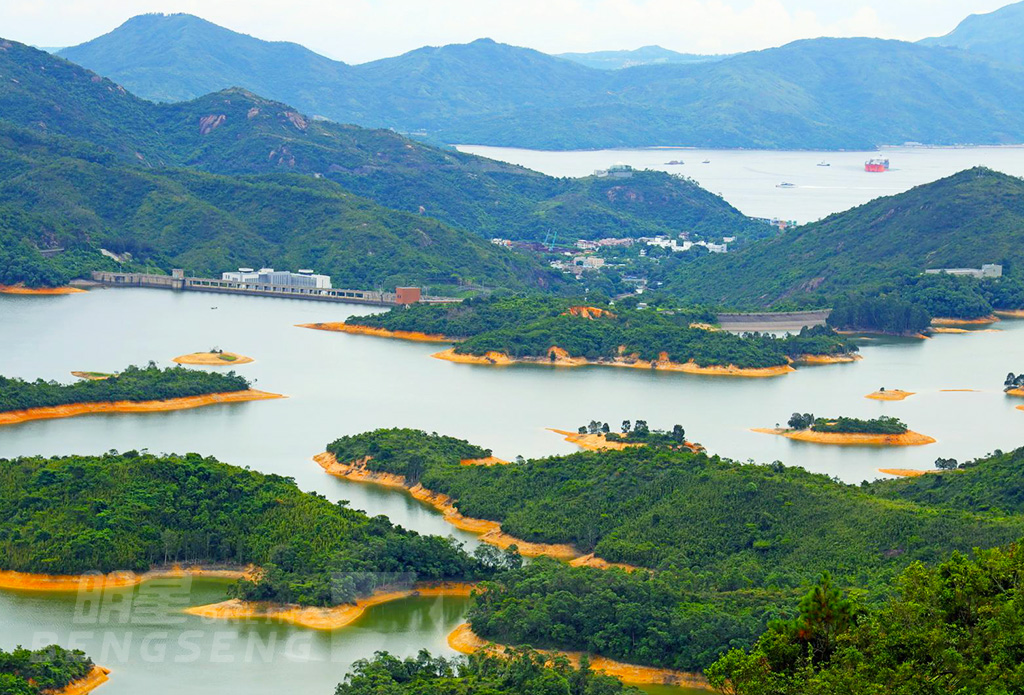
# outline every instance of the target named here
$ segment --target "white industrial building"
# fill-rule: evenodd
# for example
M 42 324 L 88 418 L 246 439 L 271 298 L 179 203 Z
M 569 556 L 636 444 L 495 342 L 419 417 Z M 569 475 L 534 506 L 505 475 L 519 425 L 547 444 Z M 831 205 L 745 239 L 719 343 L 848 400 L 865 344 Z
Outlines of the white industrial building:
M 277 271 L 272 268 L 262 268 L 257 271 L 251 268 L 239 268 L 238 271 L 223 272 L 221 280 L 256 285 L 268 285 L 288 287 L 304 287 L 320 289 L 332 289 L 331 279 L 329 275 L 316 274 L 312 269 L 300 269 L 296 274 L 289 271 Z

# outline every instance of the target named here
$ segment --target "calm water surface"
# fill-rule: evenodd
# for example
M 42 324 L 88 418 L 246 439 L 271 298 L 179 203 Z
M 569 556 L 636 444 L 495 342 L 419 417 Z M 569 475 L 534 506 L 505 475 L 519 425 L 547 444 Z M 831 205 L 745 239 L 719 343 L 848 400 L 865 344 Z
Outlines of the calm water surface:
M 662 170 L 692 178 L 705 188 L 720 195 L 744 213 L 759 217 L 776 217 L 806 223 L 869 201 L 880 196 L 892 195 L 975 166 L 984 166 L 1016 176 L 1024 176 L 1024 147 L 929 148 L 919 147 L 886 148 L 879 152 L 846 152 L 660 149 L 635 149 L 557 152 L 483 146 L 459 146 L 459 150 L 524 166 L 554 176 L 580 177 L 620 161 L 640 169 Z M 874 157 L 888 157 L 891 162 L 891 171 L 884 173 L 864 172 L 864 161 Z M 783 182 L 793 183 L 795 188 L 778 189 L 777 185 Z M 682 160 L 684 165 L 666 165 L 671 160 Z M 828 167 L 817 166 L 822 162 L 830 163 Z
M 0 297 L 0 375 L 69 380 L 71 370 L 112 371 L 151 360 L 166 366 L 175 355 L 218 347 L 254 357 L 255 363 L 237 367 L 261 389 L 287 394 L 288 399 L 218 406 L 171 413 L 89 416 L 0 427 L 0 457 L 86 453 L 145 448 L 155 452 L 198 452 L 265 472 L 292 476 L 300 485 L 422 532 L 452 534 L 472 544 L 472 537 L 447 525 L 438 514 L 398 492 L 333 479 L 309 459 L 335 437 L 380 427 L 407 426 L 468 438 L 507 459 L 574 452 L 575 448 L 544 428 L 573 428 L 590 420 L 646 419 L 655 428 L 682 423 L 690 437 L 727 458 L 764 462 L 778 460 L 853 482 L 875 478 L 879 467 L 930 468 L 936 457 L 971 458 L 1024 445 L 1024 413 L 1000 389 L 1006 372 L 1024 370 L 1024 321 L 1002 321 L 997 331 L 938 336 L 929 341 L 865 340 L 860 363 L 805 368 L 773 379 L 722 378 L 603 368 L 475 367 L 430 359 L 437 346 L 300 329 L 298 323 L 339 320 L 374 308 L 292 300 L 117 289 L 63 297 Z M 190 618 L 168 628 L 166 653 L 183 657 L 151 660 L 138 644 L 123 657 L 114 650 L 108 663 L 118 674 L 104 690 L 112 695 L 138 691 L 215 693 L 228 681 L 255 693 L 281 692 L 281 688 L 328 693 L 352 660 L 382 648 L 404 655 L 423 647 L 449 654 L 444 638 L 464 614 L 465 600 L 449 599 L 412 599 L 371 609 L 356 626 L 328 634 L 275 625 L 206 622 Z M 931 446 L 888 449 L 821 447 L 748 431 L 784 421 L 796 410 L 825 415 L 896 416 L 939 441 Z M 82 636 L 74 599 L 0 592 L 0 647 L 38 643 L 37 636 L 82 640 L 80 646 L 102 657 L 105 635 Z M 862 398 L 880 386 L 918 392 L 905 402 L 883 403 Z M 188 601 L 203 604 L 223 596 L 223 584 L 194 582 Z M 182 632 L 199 633 L 201 659 L 188 662 L 189 649 L 175 646 Z M 278 636 L 269 658 L 246 659 L 247 649 L 263 655 L 270 634 Z M 196 667 L 222 651 L 215 680 L 209 667 Z M 132 625 L 112 630 L 123 637 Z

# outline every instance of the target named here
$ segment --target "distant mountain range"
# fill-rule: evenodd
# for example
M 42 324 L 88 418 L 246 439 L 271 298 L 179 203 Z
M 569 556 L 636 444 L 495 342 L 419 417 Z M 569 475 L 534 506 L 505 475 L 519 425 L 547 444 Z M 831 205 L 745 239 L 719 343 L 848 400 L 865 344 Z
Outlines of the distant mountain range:
M 1015 273 L 1024 259 L 1024 179 L 977 167 L 890 197 L 884 197 L 719 257 L 704 258 L 691 272 L 666 279 L 666 291 L 692 300 L 733 306 L 764 307 L 786 300 L 800 300 L 812 295 L 825 298 L 852 291 L 875 290 L 902 277 L 913 277 L 930 268 L 968 267 L 977 268 L 986 263 L 1002 263 Z
M 650 64 L 614 70 L 596 69 L 577 62 L 483 39 L 468 44 L 423 48 L 395 57 L 354 66 L 330 60 L 295 44 L 266 42 L 225 29 L 190 15 L 143 15 L 92 41 L 60 53 L 146 98 L 170 101 L 192 98 L 227 87 L 240 87 L 289 104 L 303 112 L 368 127 L 386 127 L 438 141 L 554 149 L 668 145 L 764 148 L 863 148 L 914 141 L 936 144 L 1024 142 L 1024 72 L 960 50 L 870 39 L 817 39 L 706 62 Z
M 651 45 L 631 50 L 616 50 L 576 53 L 563 53 L 556 56 L 596 69 L 612 70 L 643 65 L 678 64 L 685 64 L 709 62 L 721 60 L 730 56 L 726 55 L 708 55 L 681 53 L 655 45 Z
M 0 250 L 17 248 L 17 259 L 0 258 L 8 269 L 24 267 L 26 277 L 55 277 L 100 262 L 98 248 L 130 253 L 138 263 L 209 273 L 259 262 L 319 269 L 361 289 L 410 283 L 436 286 L 549 287 L 565 282 L 538 259 L 489 244 L 490 236 L 541 240 L 553 229 L 566 238 L 678 233 L 685 230 L 752 237 L 766 232 L 719 197 L 686 180 L 660 172 L 638 172 L 630 179 L 599 178 L 557 179 L 519 167 L 418 143 L 387 130 L 371 130 L 310 119 L 294 108 L 241 89 L 228 89 L 183 103 L 157 104 L 138 98 L 120 86 L 66 60 L 15 42 L 0 40 Z M 62 248 L 82 253 L 57 255 L 45 263 L 37 251 Z M 73 270 L 62 260 L 75 257 Z
M 969 15 L 955 30 L 944 36 L 921 40 L 921 44 L 929 46 L 940 46 L 960 48 L 995 61 L 1018 67 L 1024 67 L 1024 2 L 1018 2 L 987 14 Z

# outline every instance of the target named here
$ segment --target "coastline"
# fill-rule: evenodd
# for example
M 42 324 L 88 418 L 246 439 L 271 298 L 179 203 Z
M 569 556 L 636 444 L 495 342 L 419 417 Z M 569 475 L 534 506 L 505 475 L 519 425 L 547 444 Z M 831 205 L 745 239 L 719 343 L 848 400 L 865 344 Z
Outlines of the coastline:
M 895 389 L 896 390 L 877 391 L 865 396 L 864 398 L 881 401 L 901 401 L 915 394 L 915 392 L 911 392 Z
M 115 571 L 108 574 L 56 575 L 28 573 L 0 569 L 0 590 L 27 591 L 49 593 L 62 593 L 73 592 L 83 589 L 93 590 L 99 588 L 110 589 L 134 586 L 150 580 L 166 578 L 179 578 L 185 576 L 239 580 L 253 578 L 259 571 L 253 566 L 249 566 L 244 569 L 209 569 L 202 566 L 188 567 L 177 566 L 167 569 L 156 569 L 140 574 L 130 571 Z
M 793 359 L 793 362 L 798 364 L 815 365 L 850 363 L 856 362 L 862 360 L 863 356 L 857 353 L 849 353 L 840 355 L 800 355 Z
M 626 683 L 638 685 L 667 685 L 712 690 L 711 686 L 701 674 L 623 663 L 598 655 L 589 655 L 591 668 L 606 675 L 613 676 Z M 502 657 L 509 651 L 508 647 L 490 642 L 480 637 L 473 632 L 469 623 L 463 623 L 448 635 L 447 641 L 449 646 L 456 651 L 468 655 L 482 650 Z M 565 657 L 575 667 L 579 667 L 582 652 L 538 649 L 537 652 L 550 658 Z
M 90 672 L 83 678 L 72 682 L 60 689 L 43 691 L 48 695 L 86 695 L 109 680 L 110 670 L 94 664 Z
M 1014 397 L 1024 397 L 1024 387 L 1020 388 L 1015 388 L 1004 391 L 1006 395 Z
M 1014 309 L 1012 310 L 996 310 L 993 312 L 995 316 L 1005 318 L 1024 318 L 1024 309 Z
M 881 473 L 898 477 L 918 477 L 929 474 L 936 473 L 937 470 L 904 469 L 902 468 L 880 468 L 876 470 Z
M 222 620 L 251 619 L 282 622 L 314 630 L 333 631 L 349 625 L 361 617 L 367 608 L 389 602 L 416 596 L 426 597 L 441 596 L 469 596 L 477 585 L 461 582 L 419 583 L 408 589 L 389 591 L 379 591 L 354 603 L 328 607 L 303 606 L 296 604 L 278 604 L 231 599 L 218 603 L 186 608 L 183 613 L 210 619 Z
M 97 413 L 138 413 L 171 411 L 189 409 L 222 403 L 230 403 L 277 399 L 287 397 L 279 394 L 249 389 L 241 391 L 216 393 L 161 400 L 143 401 L 126 401 L 66 404 L 58 406 L 51 406 L 4 412 L 0 412 L 0 426 L 21 423 L 34 420 L 65 418 Z
M 313 460 L 329 474 L 349 481 L 374 484 L 404 490 L 414 498 L 431 506 L 442 514 L 445 521 L 462 530 L 479 535 L 481 541 L 505 549 L 515 544 L 519 553 L 525 557 L 547 556 L 567 563 L 573 566 L 586 566 L 604 569 L 613 567 L 629 571 L 643 569 L 623 563 L 615 563 L 596 557 L 593 553 L 585 554 L 570 544 L 551 544 L 531 542 L 514 537 L 502 531 L 500 522 L 463 516 L 449 496 L 426 489 L 420 483 L 410 486 L 402 475 L 371 471 L 366 468 L 367 459 L 358 460 L 347 464 L 338 462 L 333 454 L 324 452 L 314 456 Z
M 20 284 L 14 285 L 0 285 L 0 294 L 38 296 L 55 296 L 77 294 L 86 292 L 86 290 L 68 286 L 64 286 L 52 288 L 30 288 Z
M 341 322 L 323 322 L 319 323 L 296 324 L 297 327 L 334 332 L 339 332 L 357 335 L 366 335 L 404 340 L 416 342 L 441 343 L 457 342 L 457 340 L 443 335 L 401 330 L 394 331 L 366 326 L 352 325 Z
M 460 465 L 467 466 L 482 466 L 507 465 L 511 462 L 492 456 L 475 459 L 460 459 Z
M 561 348 L 553 347 L 548 353 L 554 355 L 554 359 L 542 357 L 522 358 L 511 358 L 504 353 L 489 351 L 482 356 L 459 354 L 452 348 L 433 354 L 434 358 L 456 363 L 492 366 L 503 366 L 515 364 L 527 364 L 568 367 L 599 366 L 629 368 L 686 373 L 700 375 L 749 377 L 757 378 L 772 377 L 795 371 L 791 365 L 757 368 L 740 368 L 732 365 L 701 367 L 692 361 L 684 363 L 670 362 L 662 352 L 663 359 L 653 361 L 629 360 L 622 358 L 614 360 L 592 360 L 570 357 Z
M 632 442 L 608 441 L 603 433 L 594 434 L 573 432 L 552 428 L 547 428 L 548 431 L 561 435 L 565 441 L 573 444 L 586 451 L 621 450 L 631 447 L 647 446 L 642 442 Z M 701 445 L 690 442 L 684 442 L 682 446 L 694 453 L 699 453 L 706 450 Z
M 792 440 L 822 444 L 837 445 L 888 446 L 915 446 L 936 443 L 934 438 L 908 430 L 906 433 L 896 435 L 857 433 L 835 433 L 817 432 L 810 430 L 795 430 L 768 428 L 753 428 L 753 432 L 783 436 Z
M 931 320 L 931 325 L 936 326 L 950 326 L 954 327 L 959 326 L 986 325 L 1000 321 L 999 317 L 995 315 L 989 315 L 974 319 L 963 319 L 943 317 L 936 317 Z
M 215 353 L 205 352 L 207 353 L 192 353 L 175 357 L 172 361 L 179 364 L 190 365 L 219 366 L 231 366 L 251 363 L 255 361 L 250 357 L 231 352 Z M 222 355 L 234 357 L 234 360 L 225 360 L 221 358 Z

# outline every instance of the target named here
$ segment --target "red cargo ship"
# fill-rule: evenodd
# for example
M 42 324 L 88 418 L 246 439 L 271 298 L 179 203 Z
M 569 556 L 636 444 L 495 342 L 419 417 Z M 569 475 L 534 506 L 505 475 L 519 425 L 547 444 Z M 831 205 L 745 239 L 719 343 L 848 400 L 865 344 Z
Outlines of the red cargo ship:
M 865 172 L 884 172 L 889 170 L 889 159 L 870 159 L 865 164 Z

